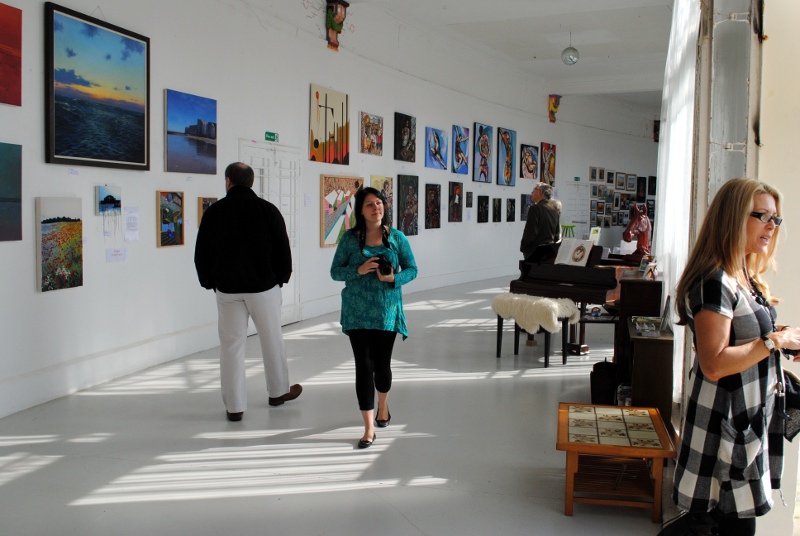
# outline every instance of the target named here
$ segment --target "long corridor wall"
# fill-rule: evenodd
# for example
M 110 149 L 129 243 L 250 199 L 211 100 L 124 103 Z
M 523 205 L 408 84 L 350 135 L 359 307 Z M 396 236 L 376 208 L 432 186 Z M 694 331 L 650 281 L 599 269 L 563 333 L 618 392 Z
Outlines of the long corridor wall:
M 416 163 L 395 162 L 392 153 L 394 111 L 415 115 L 420 146 L 427 125 L 449 133 L 453 123 L 472 127 L 475 121 L 516 130 L 518 143 L 537 145 L 544 142 L 557 144 L 556 188 L 577 176 L 585 180 L 590 165 L 610 165 L 640 174 L 655 174 L 657 145 L 651 139 L 647 125 L 655 113 L 606 99 L 564 96 L 556 124 L 548 123 L 544 81 L 529 78 L 498 58 L 385 15 L 378 7 L 354 4 L 338 53 L 328 50 L 320 27 L 325 28 L 319 2 L 235 0 L 108 1 L 68 0 L 61 5 L 151 38 L 150 171 L 141 171 L 49 164 L 44 163 L 44 2 L 4 0 L 23 11 L 22 106 L 0 105 L 0 142 L 22 146 L 22 241 L 0 242 L 0 417 L 96 384 L 217 345 L 214 297 L 197 284 L 192 259 L 197 228 L 196 197 L 225 195 L 222 173 L 226 164 L 238 159 L 238 139 L 264 140 L 264 131 L 279 132 L 281 144 L 308 150 L 310 83 L 318 84 L 350 95 L 351 157 L 348 167 L 303 161 L 299 183 L 299 245 L 295 252 L 302 314 L 305 319 L 338 309 L 340 286 L 327 276 L 334 249 L 319 247 L 319 177 L 321 173 L 363 176 L 409 174 L 419 176 L 420 189 L 427 183 L 439 184 L 445 200 L 448 181 L 459 181 L 475 195 L 518 200 L 533 187 L 532 180 L 517 178 L 515 187 L 470 182 L 470 177 L 426 168 L 419 149 Z M 475 208 L 459 223 L 443 221 L 440 229 L 420 229 L 420 235 L 410 238 L 420 269 L 420 278 L 408 287 L 409 292 L 515 273 L 523 221 L 509 222 L 477 224 Z M 37 290 L 34 203 L 36 197 L 78 197 L 83 200 L 84 278 L 83 287 L 42 293 Z M 171 89 L 217 100 L 218 125 L 217 175 L 194 175 L 164 172 L 164 89 Z M 119 231 L 105 235 L 103 219 L 93 214 L 94 187 L 105 183 L 122 187 L 124 206 L 141 209 L 140 241 L 124 242 Z M 186 246 L 156 248 L 156 190 L 183 190 L 186 201 Z M 385 121 L 384 154 L 381 158 L 357 153 L 359 111 L 382 115 Z M 107 248 L 126 248 L 126 262 L 106 262 Z

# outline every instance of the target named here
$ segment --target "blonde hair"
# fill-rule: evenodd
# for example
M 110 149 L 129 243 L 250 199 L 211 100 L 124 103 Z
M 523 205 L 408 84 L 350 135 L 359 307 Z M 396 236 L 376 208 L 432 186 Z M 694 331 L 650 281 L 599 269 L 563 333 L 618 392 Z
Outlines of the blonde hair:
M 690 254 L 677 288 L 675 303 L 680 325 L 686 324 L 688 320 L 685 304 L 685 298 L 691 289 L 703 275 L 721 269 L 734 278 L 744 288 L 749 288 L 748 276 L 754 280 L 766 299 L 776 304 L 779 300 L 770 294 L 768 285 L 761 277 L 767 269 L 775 267 L 774 254 L 777 244 L 778 233 L 774 233 L 766 254 L 754 253 L 745 255 L 747 240 L 747 223 L 754 206 L 755 197 L 762 194 L 770 194 L 775 200 L 778 217 L 781 213 L 781 194 L 777 189 L 763 182 L 746 178 L 728 180 L 718 191 L 709 207 L 693 249 Z

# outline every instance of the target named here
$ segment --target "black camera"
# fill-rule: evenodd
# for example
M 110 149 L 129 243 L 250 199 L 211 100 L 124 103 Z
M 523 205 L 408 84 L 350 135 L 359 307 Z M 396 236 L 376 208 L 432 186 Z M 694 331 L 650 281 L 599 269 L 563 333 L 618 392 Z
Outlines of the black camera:
M 392 274 L 392 264 L 384 255 L 379 255 L 377 259 L 378 267 L 378 272 L 382 275 L 386 276 Z

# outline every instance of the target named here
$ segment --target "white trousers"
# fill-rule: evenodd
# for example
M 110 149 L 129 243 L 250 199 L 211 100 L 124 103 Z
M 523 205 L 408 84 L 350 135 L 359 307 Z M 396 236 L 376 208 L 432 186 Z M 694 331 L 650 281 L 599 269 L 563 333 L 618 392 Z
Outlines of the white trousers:
M 282 297 L 281 288 L 277 285 L 271 289 L 260 293 L 227 294 L 216 291 L 218 311 L 218 327 L 220 342 L 220 365 L 222 398 L 227 411 L 233 413 L 246 411 L 247 407 L 245 352 L 249 316 L 253 319 L 260 341 L 269 397 L 278 397 L 289 392 L 288 367 L 281 326 L 281 315 Z

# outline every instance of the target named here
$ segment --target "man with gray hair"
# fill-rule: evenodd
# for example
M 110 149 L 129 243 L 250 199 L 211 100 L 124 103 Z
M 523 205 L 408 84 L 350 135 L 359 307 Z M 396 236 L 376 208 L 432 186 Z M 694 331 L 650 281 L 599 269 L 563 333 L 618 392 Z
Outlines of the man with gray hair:
M 561 203 L 553 198 L 553 187 L 546 183 L 540 182 L 535 185 L 531 193 L 533 203 L 528 212 L 526 224 L 521 241 L 520 250 L 526 260 L 531 256 L 539 245 L 558 243 L 561 239 L 560 214 L 561 210 Z

